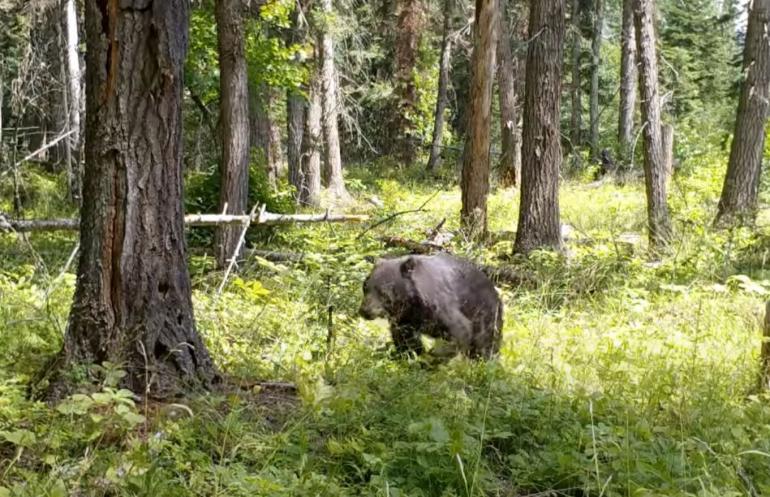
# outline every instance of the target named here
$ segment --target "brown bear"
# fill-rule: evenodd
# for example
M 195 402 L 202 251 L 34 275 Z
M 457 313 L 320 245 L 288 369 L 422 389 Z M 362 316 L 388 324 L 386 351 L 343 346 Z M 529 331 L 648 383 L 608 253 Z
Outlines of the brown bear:
M 391 333 L 396 350 L 400 353 L 413 352 L 419 355 L 424 350 L 420 334 L 451 341 L 469 358 L 490 357 L 499 351 L 503 318 L 503 304 L 492 282 L 478 267 L 466 260 L 444 253 L 434 255 L 412 255 L 396 258 L 379 260 L 363 285 L 364 298 L 359 310 L 360 315 L 366 319 L 386 318 L 390 321 Z

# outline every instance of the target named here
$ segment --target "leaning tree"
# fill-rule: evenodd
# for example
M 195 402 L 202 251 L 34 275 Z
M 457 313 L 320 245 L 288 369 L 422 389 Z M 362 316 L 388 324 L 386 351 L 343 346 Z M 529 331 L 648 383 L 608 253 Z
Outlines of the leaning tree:
M 75 295 L 62 351 L 54 373 L 74 364 L 111 362 L 122 366 L 127 373 L 123 383 L 134 391 L 157 397 L 167 397 L 195 387 L 208 387 L 219 378 L 206 348 L 196 330 L 192 309 L 190 280 L 186 264 L 182 194 L 181 106 L 183 77 L 182 70 L 187 47 L 189 4 L 186 0 L 158 0 L 123 3 L 86 0 L 86 94 L 85 177 L 81 221 L 80 255 Z M 66 393 L 65 375 L 58 374 L 49 394 L 56 396 Z

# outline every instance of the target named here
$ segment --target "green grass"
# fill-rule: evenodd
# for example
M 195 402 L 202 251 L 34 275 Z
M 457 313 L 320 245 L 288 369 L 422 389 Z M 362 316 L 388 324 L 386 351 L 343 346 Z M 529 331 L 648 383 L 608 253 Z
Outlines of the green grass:
M 360 167 L 347 171 L 362 210 L 378 218 L 425 204 L 423 211 L 405 214 L 357 239 L 360 226 L 318 225 L 281 229 L 264 248 L 307 253 L 300 264 L 274 264 L 253 258 L 240 267 L 221 296 L 214 295 L 222 276 L 207 256 L 190 257 L 196 319 L 216 361 L 225 372 L 249 385 L 258 380 L 293 382 L 298 386 L 297 399 L 257 388 L 190 398 L 183 407 L 135 404 L 111 387 L 119 376 L 119 364 L 100 371 L 106 389 L 92 396 L 74 398 L 57 408 L 24 399 L 25 381 L 59 348 L 74 285 L 73 271 L 58 277 L 75 241 L 67 234 L 35 234 L 26 241 L 0 234 L 0 468 L 0 496 L 128 495 L 275 496 L 730 496 L 770 494 L 770 397 L 755 390 L 763 304 L 769 289 L 767 265 L 770 238 L 765 228 L 715 233 L 710 227 L 719 187 L 719 162 L 708 160 L 675 180 L 670 200 L 676 234 L 672 248 L 657 262 L 646 255 L 644 200 L 642 186 L 566 182 L 561 189 L 562 220 L 576 228 L 567 255 L 536 253 L 529 260 L 515 262 L 538 275 L 535 289 L 501 287 L 506 305 L 503 349 L 499 360 L 484 364 L 458 358 L 440 367 L 391 360 L 381 348 L 389 342 L 385 323 L 361 321 L 356 315 L 362 280 L 372 266 L 365 258 L 385 252 L 377 238 L 388 233 L 417 239 L 446 217 L 449 230 L 457 228 L 460 196 L 455 184 L 426 182 L 417 172 Z M 490 228 L 495 232 L 516 230 L 518 193 L 499 189 L 489 198 Z M 511 250 L 511 240 L 478 249 L 457 236 L 453 241 L 455 251 L 499 265 Z M 327 307 L 334 306 L 335 348 L 327 354 Z M 641 246 L 618 244 L 619 234 L 641 233 Z M 365 203 L 369 195 L 378 195 L 387 205 L 382 211 Z

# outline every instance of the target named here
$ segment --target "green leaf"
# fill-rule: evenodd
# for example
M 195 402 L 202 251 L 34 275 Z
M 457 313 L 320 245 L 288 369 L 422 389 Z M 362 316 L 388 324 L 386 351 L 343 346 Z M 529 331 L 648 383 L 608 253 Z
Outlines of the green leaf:
M 67 497 L 68 495 L 64 482 L 60 479 L 58 479 L 51 488 L 49 492 L 49 497 Z
M 448 442 L 450 438 L 449 433 L 446 428 L 443 422 L 439 419 L 435 418 L 431 418 L 430 423 L 430 436 L 436 443 L 444 444 Z
M 10 432 L 6 431 L 0 432 L 0 436 L 2 436 L 7 441 L 15 445 L 28 448 L 29 447 L 36 442 L 36 436 L 32 431 L 21 429 Z

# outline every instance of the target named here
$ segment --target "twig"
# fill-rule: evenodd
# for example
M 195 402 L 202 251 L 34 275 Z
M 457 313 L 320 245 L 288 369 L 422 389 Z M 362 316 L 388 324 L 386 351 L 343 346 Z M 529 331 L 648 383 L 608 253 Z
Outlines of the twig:
M 436 236 L 437 236 L 444 225 L 446 221 L 446 218 L 443 218 L 433 229 L 428 232 L 428 236 L 427 241 L 431 242 L 435 240 Z
M 221 283 L 217 290 L 217 295 L 220 295 L 225 285 L 231 271 L 237 260 L 237 256 L 244 241 L 246 233 L 250 225 L 249 220 L 253 218 L 254 214 L 259 206 L 259 204 L 255 204 L 246 222 L 244 222 L 242 231 L 232 255 L 228 266 L 224 275 Z M 261 211 L 264 211 L 264 206 Z
M 26 161 L 32 158 L 53 146 L 60 141 L 66 138 L 77 131 L 79 131 L 75 129 L 69 131 L 58 136 L 58 137 L 34 151 L 19 161 L 14 164 L 14 167 L 17 167 L 21 165 Z
M 387 247 L 401 247 L 406 248 L 415 253 L 422 254 L 428 254 L 437 251 L 448 251 L 445 247 L 431 242 L 419 242 L 399 237 L 392 236 L 390 237 L 384 237 L 380 239 Z
M 434 198 L 439 194 L 437 190 L 432 196 L 428 198 L 425 202 L 416 209 L 407 210 L 394 213 L 375 223 L 366 228 L 363 232 L 358 235 L 357 239 L 361 239 L 363 235 L 375 228 L 392 220 L 399 216 L 406 214 L 419 212 L 423 211 L 425 206 Z

